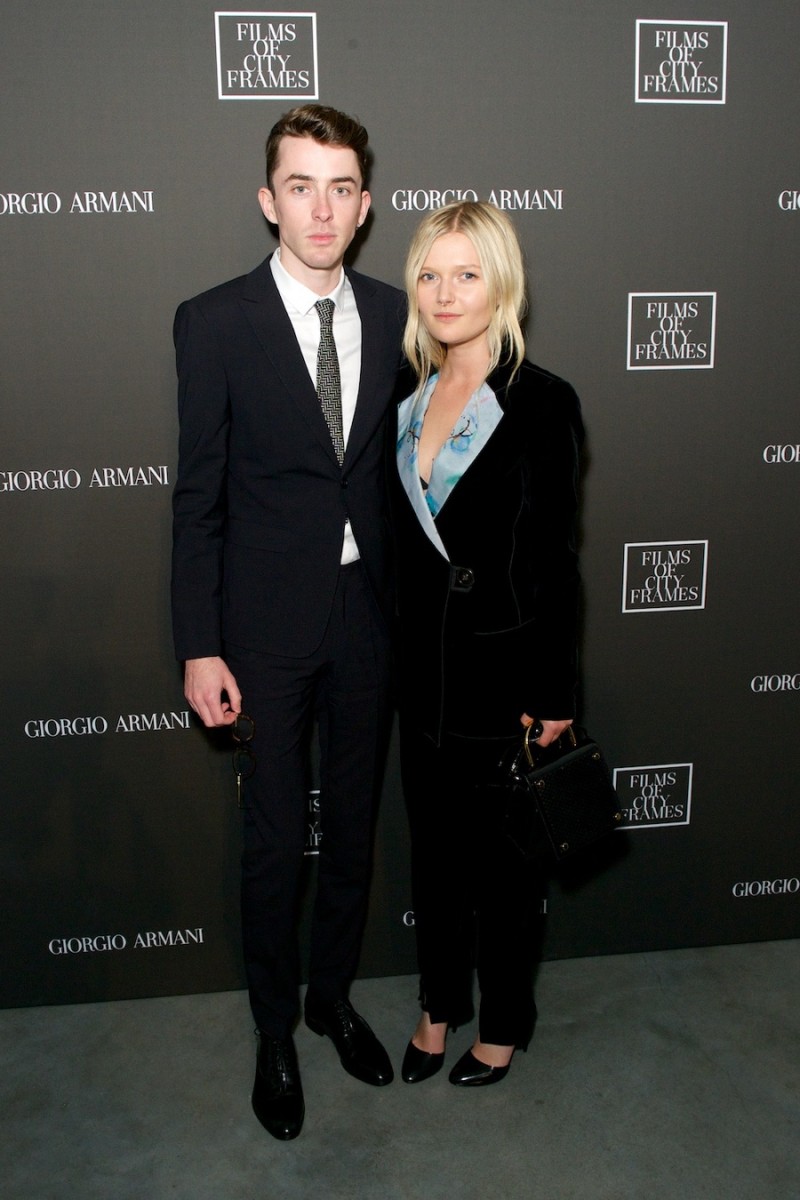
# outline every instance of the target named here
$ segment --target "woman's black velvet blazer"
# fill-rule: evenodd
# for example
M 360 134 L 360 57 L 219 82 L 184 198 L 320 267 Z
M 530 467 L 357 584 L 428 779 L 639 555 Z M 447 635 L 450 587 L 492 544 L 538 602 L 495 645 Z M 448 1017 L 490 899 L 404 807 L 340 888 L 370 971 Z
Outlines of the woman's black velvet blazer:
M 442 733 L 481 738 L 512 736 L 520 731 L 519 718 L 524 711 L 535 718 L 566 719 L 574 715 L 577 663 L 576 651 L 579 580 L 576 544 L 579 462 L 583 431 L 578 398 L 569 384 L 526 360 L 512 379 L 509 367 L 500 367 L 488 378 L 504 413 L 495 431 L 444 502 L 435 522 L 450 557 L 447 562 L 424 534 L 392 463 L 390 482 L 398 593 L 398 677 L 402 716 L 439 744 Z

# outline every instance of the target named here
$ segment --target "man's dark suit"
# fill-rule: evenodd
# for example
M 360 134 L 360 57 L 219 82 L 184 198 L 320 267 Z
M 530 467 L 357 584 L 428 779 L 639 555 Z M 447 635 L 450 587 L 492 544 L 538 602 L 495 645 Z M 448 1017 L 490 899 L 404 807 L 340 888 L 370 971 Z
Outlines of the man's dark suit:
M 323 767 L 320 870 L 312 945 L 310 982 L 326 1003 L 343 997 L 354 972 L 366 901 L 371 811 L 379 768 L 379 744 L 386 701 L 386 642 L 390 589 L 384 505 L 383 446 L 386 414 L 398 367 L 403 316 L 399 291 L 348 271 L 361 322 L 361 372 L 356 410 L 341 467 L 289 318 L 267 260 L 254 271 L 183 303 L 175 318 L 181 430 L 179 470 L 174 499 L 173 616 L 176 654 L 180 660 L 222 655 L 238 681 L 245 709 L 256 721 L 256 767 L 245 810 L 243 913 L 246 964 L 257 1025 L 274 1037 L 286 1037 L 296 1012 L 297 960 L 294 927 L 306 822 L 304 748 L 314 708 L 320 711 Z M 337 611 L 346 604 L 360 631 L 356 648 L 327 645 Z M 340 568 L 343 528 L 348 517 L 361 555 L 360 565 Z M 350 664 L 344 677 L 329 667 L 343 653 Z

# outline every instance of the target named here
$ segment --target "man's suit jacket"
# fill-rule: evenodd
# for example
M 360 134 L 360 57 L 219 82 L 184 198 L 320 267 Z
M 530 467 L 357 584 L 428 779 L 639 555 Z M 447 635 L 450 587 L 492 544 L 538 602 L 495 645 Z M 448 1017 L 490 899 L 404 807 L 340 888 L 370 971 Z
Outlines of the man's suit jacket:
M 501 366 L 488 378 L 504 416 L 442 505 L 435 524 L 449 554 L 446 560 L 425 535 L 395 469 L 391 489 L 397 555 L 399 620 L 398 666 L 401 712 L 438 743 L 443 732 L 470 737 L 513 736 L 523 711 L 537 719 L 567 719 L 573 715 L 575 702 L 577 605 L 579 582 L 575 532 L 580 448 L 583 432 L 578 399 L 570 384 L 526 361 L 510 384 L 510 369 Z
M 173 622 L 176 656 L 182 659 L 222 654 L 225 641 L 252 650 L 297 657 L 312 653 L 320 643 L 328 620 L 338 575 L 345 518 L 349 519 L 376 602 L 385 615 L 389 602 L 389 572 L 384 497 L 384 453 L 385 418 L 400 359 L 403 306 L 402 293 L 384 284 L 348 270 L 362 326 L 361 372 L 357 403 L 343 464 L 340 468 L 317 396 L 267 259 L 254 271 L 184 302 L 177 311 L 174 331 L 179 381 L 180 444 L 178 473 L 173 502 Z

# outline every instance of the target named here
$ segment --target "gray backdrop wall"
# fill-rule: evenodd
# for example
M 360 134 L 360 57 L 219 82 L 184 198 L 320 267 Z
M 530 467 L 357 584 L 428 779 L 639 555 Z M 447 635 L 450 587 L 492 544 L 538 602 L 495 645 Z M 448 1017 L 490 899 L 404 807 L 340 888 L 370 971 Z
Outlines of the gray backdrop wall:
M 374 150 L 373 217 L 356 252 L 359 269 L 399 284 L 406 242 L 422 212 L 456 196 L 490 198 L 512 213 L 529 256 L 532 296 L 529 347 L 533 359 L 572 381 L 583 399 L 589 436 L 583 512 L 583 716 L 614 764 L 628 825 L 605 860 L 553 883 L 548 900 L 546 955 L 553 957 L 796 936 L 800 906 L 798 547 L 798 417 L 797 252 L 800 224 L 797 55 L 800 10 L 794 1 L 508 0 L 495 9 L 478 0 L 319 0 L 313 13 L 286 0 L 279 12 L 220 12 L 207 0 L 6 0 L 0 20 L 2 305 L 0 511 L 3 535 L 2 640 L 2 1001 L 6 1006 L 240 987 L 237 900 L 238 821 L 226 737 L 205 734 L 188 714 L 171 648 L 167 598 L 170 503 L 177 444 L 170 320 L 179 300 L 253 267 L 276 243 L 256 204 L 265 134 L 281 111 L 309 96 L 355 113 L 368 125 Z M 405 826 L 394 750 L 388 765 L 362 974 L 406 973 L 415 969 Z M 310 796 L 308 874 L 320 829 Z

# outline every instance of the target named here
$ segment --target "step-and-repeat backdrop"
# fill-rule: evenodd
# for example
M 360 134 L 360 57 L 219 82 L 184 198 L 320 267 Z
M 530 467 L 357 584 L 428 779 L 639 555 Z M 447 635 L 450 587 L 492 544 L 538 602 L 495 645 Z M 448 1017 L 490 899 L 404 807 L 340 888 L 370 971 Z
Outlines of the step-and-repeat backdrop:
M 313 11 L 286 0 L 278 11 L 220 11 L 208 0 L 5 0 L 1 19 L 0 194 L 2 637 L 2 928 L 0 1002 L 11 1006 L 241 987 L 238 936 L 239 823 L 227 736 L 204 733 L 186 707 L 168 625 L 168 564 L 177 432 L 171 318 L 180 300 L 254 267 L 276 243 L 256 204 L 268 128 L 292 104 L 314 98 L 358 115 L 371 131 L 373 213 L 355 254 L 359 269 L 398 284 L 408 239 L 421 215 L 452 198 L 487 198 L 512 215 L 528 253 L 531 290 L 530 357 L 573 382 L 583 400 L 588 433 L 582 529 L 585 588 L 581 715 L 612 761 L 626 820 L 609 853 L 553 882 L 546 901 L 546 956 L 556 957 L 796 936 L 800 911 L 799 567 L 798 266 L 800 203 L 798 47 L 800 10 L 794 1 L 507 0 L 498 9 L 480 0 L 318 0 Z M 393 746 L 379 821 L 373 900 L 361 969 L 365 976 L 415 970 L 405 819 Z M 308 871 L 311 888 L 325 796 L 309 795 Z

